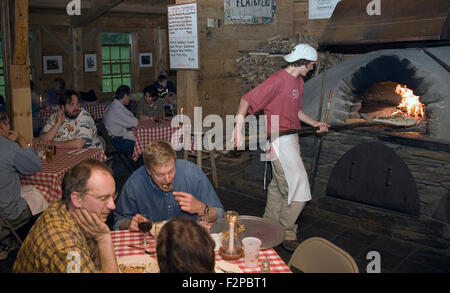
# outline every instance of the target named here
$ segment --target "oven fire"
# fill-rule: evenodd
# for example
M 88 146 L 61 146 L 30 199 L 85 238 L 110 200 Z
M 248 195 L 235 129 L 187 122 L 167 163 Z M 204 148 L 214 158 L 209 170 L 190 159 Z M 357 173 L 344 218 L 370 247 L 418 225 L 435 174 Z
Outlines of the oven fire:
M 425 110 L 424 112 L 425 106 L 420 101 L 418 96 L 414 95 L 413 91 L 405 86 L 407 85 L 402 85 L 398 84 L 394 92 L 402 97 L 401 103 L 397 107 L 398 110 L 394 112 L 391 116 L 394 116 L 400 114 L 406 114 L 411 117 L 417 120 L 426 118 L 425 115 Z

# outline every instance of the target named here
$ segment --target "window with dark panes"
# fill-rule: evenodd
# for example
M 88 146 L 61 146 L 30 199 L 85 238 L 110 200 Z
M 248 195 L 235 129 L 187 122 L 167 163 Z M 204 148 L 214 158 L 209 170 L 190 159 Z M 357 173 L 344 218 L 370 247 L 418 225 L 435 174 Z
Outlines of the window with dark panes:
M 103 91 L 104 93 L 115 92 L 120 85 L 127 85 L 131 87 L 131 73 L 130 69 L 131 65 L 131 33 L 102 33 L 102 71 Z

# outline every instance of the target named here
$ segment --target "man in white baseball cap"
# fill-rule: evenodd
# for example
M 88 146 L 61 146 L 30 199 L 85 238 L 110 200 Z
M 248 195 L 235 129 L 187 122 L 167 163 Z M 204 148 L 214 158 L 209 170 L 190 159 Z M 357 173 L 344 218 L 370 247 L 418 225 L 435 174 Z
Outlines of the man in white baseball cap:
M 268 133 L 276 133 L 288 130 L 300 128 L 300 121 L 318 128 L 317 133 L 328 131 L 329 124 L 316 121 L 302 111 L 302 99 L 304 87 L 304 78 L 310 70 L 312 70 L 317 59 L 317 51 L 308 44 L 298 44 L 284 59 L 289 63 L 286 67 L 276 72 L 255 88 L 242 97 L 236 116 L 233 137 L 234 146 L 241 146 L 244 140 L 242 129 L 247 111 L 251 114 L 263 110 L 266 117 L 266 128 Z M 297 226 L 296 222 L 307 201 L 311 200 L 311 193 L 306 172 L 300 152 L 299 138 L 297 133 L 278 137 L 272 141 L 270 147 L 276 155 L 271 162 L 272 168 L 272 180 L 269 186 L 264 217 L 280 224 L 285 231 L 285 239 L 282 245 L 287 251 L 294 251 L 297 246 Z M 278 116 L 278 124 L 273 126 L 271 122 L 274 116 Z

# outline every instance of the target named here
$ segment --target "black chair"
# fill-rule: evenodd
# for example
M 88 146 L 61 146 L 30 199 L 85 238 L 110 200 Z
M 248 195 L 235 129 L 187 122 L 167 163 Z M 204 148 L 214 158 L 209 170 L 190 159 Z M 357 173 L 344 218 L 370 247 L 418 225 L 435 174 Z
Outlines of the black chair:
M 13 226 L 4 216 L 0 214 L 0 240 L 4 239 L 7 236 L 11 234 L 16 238 L 19 244 L 22 244 L 23 242 L 19 235 L 18 235 L 16 231 L 18 230 L 29 222 L 30 220 L 29 218 L 24 220 L 16 226 Z
M 115 148 L 111 142 L 111 137 L 110 137 L 106 128 L 102 120 L 96 122 L 97 131 L 98 133 L 103 139 L 105 143 L 105 153 L 108 158 L 107 160 L 109 160 L 114 156 L 116 155 L 124 166 L 128 169 L 131 173 L 135 171 L 135 167 L 134 167 L 136 163 L 132 161 L 131 156 L 132 156 L 132 152 L 128 151 L 120 151 Z

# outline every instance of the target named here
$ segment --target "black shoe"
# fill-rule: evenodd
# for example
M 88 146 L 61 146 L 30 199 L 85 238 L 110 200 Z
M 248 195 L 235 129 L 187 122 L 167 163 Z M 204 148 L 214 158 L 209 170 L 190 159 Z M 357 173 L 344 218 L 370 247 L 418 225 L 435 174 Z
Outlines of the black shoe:
M 299 244 L 296 240 L 284 240 L 282 244 L 283 248 L 291 252 L 295 251 L 295 250 Z

